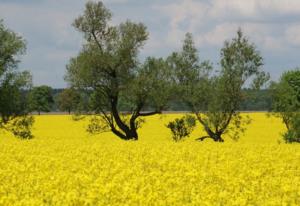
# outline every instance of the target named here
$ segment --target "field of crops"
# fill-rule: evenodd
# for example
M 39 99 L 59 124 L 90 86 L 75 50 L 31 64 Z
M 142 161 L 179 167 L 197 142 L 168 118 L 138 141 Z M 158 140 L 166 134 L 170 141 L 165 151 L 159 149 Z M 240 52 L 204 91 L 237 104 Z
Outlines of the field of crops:
M 278 119 L 266 117 L 264 113 L 251 114 L 253 120 L 246 133 L 237 143 L 225 138 L 225 144 L 215 143 L 208 140 L 203 143 L 192 141 L 203 133 L 199 127 L 187 141 L 176 143 L 172 142 L 171 135 L 165 124 L 179 115 L 167 115 L 150 117 L 140 131 L 140 142 L 124 142 L 109 133 L 93 136 L 85 132 L 86 121 L 74 122 L 70 116 L 54 115 L 36 117 L 36 122 L 34 130 L 35 139 L 28 141 L 19 140 L 5 133 L 0 133 L 0 205 L 300 205 L 300 145 L 286 145 L 281 141 L 280 133 L 284 131 L 284 127 Z

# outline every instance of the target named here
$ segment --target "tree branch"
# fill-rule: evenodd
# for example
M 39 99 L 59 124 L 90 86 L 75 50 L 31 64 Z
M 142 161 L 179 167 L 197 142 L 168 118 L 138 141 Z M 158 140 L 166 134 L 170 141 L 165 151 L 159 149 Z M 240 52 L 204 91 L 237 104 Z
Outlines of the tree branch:
M 111 125 L 111 131 L 119 137 L 124 140 L 128 140 L 129 139 L 125 136 L 127 135 L 125 135 L 118 130 L 116 129 L 114 125 Z
M 93 32 L 95 31 L 91 31 L 92 37 L 93 35 L 94 40 L 99 48 L 101 52 L 102 54 L 103 52 L 102 45 L 100 43 L 97 38 L 95 33 Z
M 211 138 L 212 140 L 212 137 L 208 136 L 205 136 L 195 139 L 197 141 L 204 141 L 206 139 Z
M 233 112 L 235 111 L 231 110 L 228 118 L 225 124 L 219 132 L 220 132 L 222 135 L 230 123 L 233 115 L 235 113 Z

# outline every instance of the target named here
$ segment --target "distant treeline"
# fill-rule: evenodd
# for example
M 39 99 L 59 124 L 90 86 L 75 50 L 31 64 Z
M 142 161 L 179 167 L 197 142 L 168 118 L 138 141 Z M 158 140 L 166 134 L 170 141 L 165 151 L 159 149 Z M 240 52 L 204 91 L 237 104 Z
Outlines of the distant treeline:
M 240 107 L 241 112 L 242 111 L 269 111 L 271 110 L 272 100 L 269 90 L 265 89 L 256 91 L 258 90 L 244 89 L 245 94 L 245 98 L 242 103 Z M 178 98 L 178 99 L 173 98 L 173 99 L 169 104 L 169 108 L 166 110 L 171 111 L 190 111 L 190 108 L 183 102 Z M 55 100 L 53 105 L 51 109 L 51 112 L 60 112 L 58 102 L 57 100 L 59 95 L 63 90 L 64 89 L 57 88 L 52 90 L 52 94 Z M 127 111 L 129 109 L 125 107 L 126 103 L 121 103 L 119 104 L 124 105 L 120 107 L 123 111 Z

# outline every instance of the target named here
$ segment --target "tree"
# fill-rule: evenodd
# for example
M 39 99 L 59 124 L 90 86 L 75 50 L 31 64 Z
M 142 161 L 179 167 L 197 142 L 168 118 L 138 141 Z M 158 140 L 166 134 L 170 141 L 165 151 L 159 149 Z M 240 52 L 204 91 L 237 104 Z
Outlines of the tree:
M 54 102 L 52 94 L 52 88 L 48 86 L 44 85 L 42 86 L 34 87 L 30 93 L 29 96 L 29 104 L 31 111 L 37 111 L 40 116 L 41 111 L 42 112 L 50 112 L 51 110 L 52 105 Z
M 72 111 L 76 110 L 80 102 L 80 95 L 75 89 L 71 88 L 67 88 L 62 91 L 62 92 L 58 94 L 57 101 L 58 106 L 61 112 L 62 111 L 67 111 L 70 115 L 71 111 Z
M 138 135 L 137 130 L 140 126 L 142 116 L 143 117 L 160 113 L 165 106 L 168 99 L 169 83 L 170 76 L 167 65 L 163 59 L 149 58 L 141 65 L 138 60 L 138 54 L 148 37 L 146 27 L 141 23 L 135 23 L 128 21 L 116 26 L 111 26 L 109 22 L 112 16 L 111 12 L 104 6 L 102 2 L 90 2 L 86 4 L 84 14 L 78 17 L 73 24 L 76 29 L 84 34 L 85 43 L 81 51 L 77 57 L 71 59 L 67 69 L 66 79 L 72 87 L 92 93 L 90 100 L 91 102 L 91 109 L 98 117 L 93 119 L 92 124 L 99 125 L 95 127 L 91 126 L 97 130 L 105 131 L 109 128 L 115 135 L 124 140 L 138 140 Z M 125 114 L 120 111 L 120 103 L 125 101 L 128 109 Z M 143 112 L 146 107 L 152 110 L 148 112 Z
M 2 21 L 0 21 L 0 128 L 12 132 L 15 136 L 28 139 L 33 137 L 30 130 L 33 123 L 33 117 L 28 115 L 29 112 L 27 108 L 27 97 L 26 93 L 31 87 L 32 81 L 31 75 L 26 71 L 20 72 L 17 70 L 19 61 L 18 56 L 24 54 L 26 49 L 25 42 L 22 38 L 12 31 L 5 27 Z
M 250 122 L 246 119 L 243 119 L 239 112 L 239 108 L 244 98 L 244 92 L 243 87 L 250 83 L 254 89 L 260 88 L 268 79 L 268 74 L 262 71 L 263 60 L 258 51 L 256 50 L 255 45 L 250 43 L 248 39 L 244 37 L 242 31 L 238 30 L 237 37 L 230 41 L 226 41 L 224 46 L 221 51 L 221 56 L 220 71 L 213 71 L 211 66 L 207 61 L 200 63 L 197 51 L 194 45 L 191 34 L 187 34 L 181 53 L 174 53 L 169 59 L 171 65 L 174 71 L 176 81 L 183 98 L 206 131 L 207 135 L 198 139 L 202 141 L 207 138 L 210 138 L 217 142 L 224 142 L 223 135 L 229 133 L 232 138 L 236 140 L 238 139 L 240 132 L 244 131 L 243 125 Z
M 296 67 L 296 69 L 288 71 L 282 74 L 282 75 L 278 83 L 274 82 L 271 84 L 272 104 L 272 109 L 273 115 L 281 118 L 287 129 L 287 132 L 283 136 L 286 142 L 290 143 L 293 142 L 300 142 L 300 112 L 299 114 L 300 108 L 300 69 Z

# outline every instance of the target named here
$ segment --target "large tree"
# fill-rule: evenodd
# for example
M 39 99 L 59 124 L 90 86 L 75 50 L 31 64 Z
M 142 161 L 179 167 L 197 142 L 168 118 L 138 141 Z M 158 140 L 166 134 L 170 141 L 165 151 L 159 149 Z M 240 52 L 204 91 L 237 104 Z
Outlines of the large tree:
M 27 92 L 31 87 L 31 75 L 27 71 L 21 72 L 18 71 L 19 56 L 25 52 L 25 41 L 18 35 L 4 26 L 2 21 L 0 21 L 0 128 L 5 129 L 12 132 L 16 136 L 23 138 L 31 138 L 32 136 L 30 129 L 33 123 L 33 119 L 30 115 L 28 117 Z
M 77 57 L 71 59 L 67 69 L 66 79 L 72 87 L 88 91 L 91 95 L 92 109 L 95 114 L 98 114 L 98 121 L 93 122 L 99 125 L 93 128 L 108 129 L 123 140 L 138 140 L 138 135 L 137 130 L 143 117 L 160 113 L 166 104 L 168 99 L 169 81 L 168 67 L 163 59 L 149 58 L 141 65 L 138 60 L 138 54 L 148 37 L 146 27 L 141 23 L 135 23 L 127 21 L 116 26 L 110 24 L 112 13 L 100 2 L 90 2 L 86 4 L 84 14 L 78 17 L 73 24 L 77 30 L 84 34 L 85 44 Z M 125 102 L 127 107 L 126 115 L 120 111 L 120 104 Z M 150 111 L 144 112 L 146 106 Z
M 34 87 L 31 91 L 29 95 L 29 106 L 31 111 L 37 111 L 40 116 L 41 111 L 42 112 L 50 112 L 53 104 L 54 102 L 52 92 L 52 88 L 48 86 L 44 85 L 41 85 L 43 86 Z
M 272 107 L 273 115 L 281 118 L 287 128 L 287 132 L 283 136 L 286 142 L 300 142 L 300 69 L 296 67 L 296 69 L 284 72 L 280 78 L 279 82 L 273 82 L 271 85 L 272 103 Z
M 205 129 L 207 135 L 198 139 L 200 140 L 210 138 L 217 142 L 223 142 L 224 140 L 222 136 L 228 132 L 233 139 L 238 139 L 240 132 L 244 130 L 243 125 L 249 121 L 244 121 L 239 111 L 240 106 L 244 98 L 244 92 L 243 88 L 249 85 L 256 89 L 263 85 L 268 78 L 268 74 L 262 71 L 263 60 L 260 54 L 257 50 L 254 44 L 250 43 L 248 39 L 244 37 L 242 31 L 239 30 L 236 37 L 230 41 L 226 41 L 224 46 L 221 51 L 221 60 L 220 64 L 221 68 L 213 71 L 211 65 L 207 62 L 200 62 L 197 50 L 192 39 L 191 33 L 187 35 L 181 52 L 175 53 L 168 59 L 174 71 L 178 87 L 181 92 L 183 100 L 190 106 L 191 110 L 196 116 L 198 120 Z

